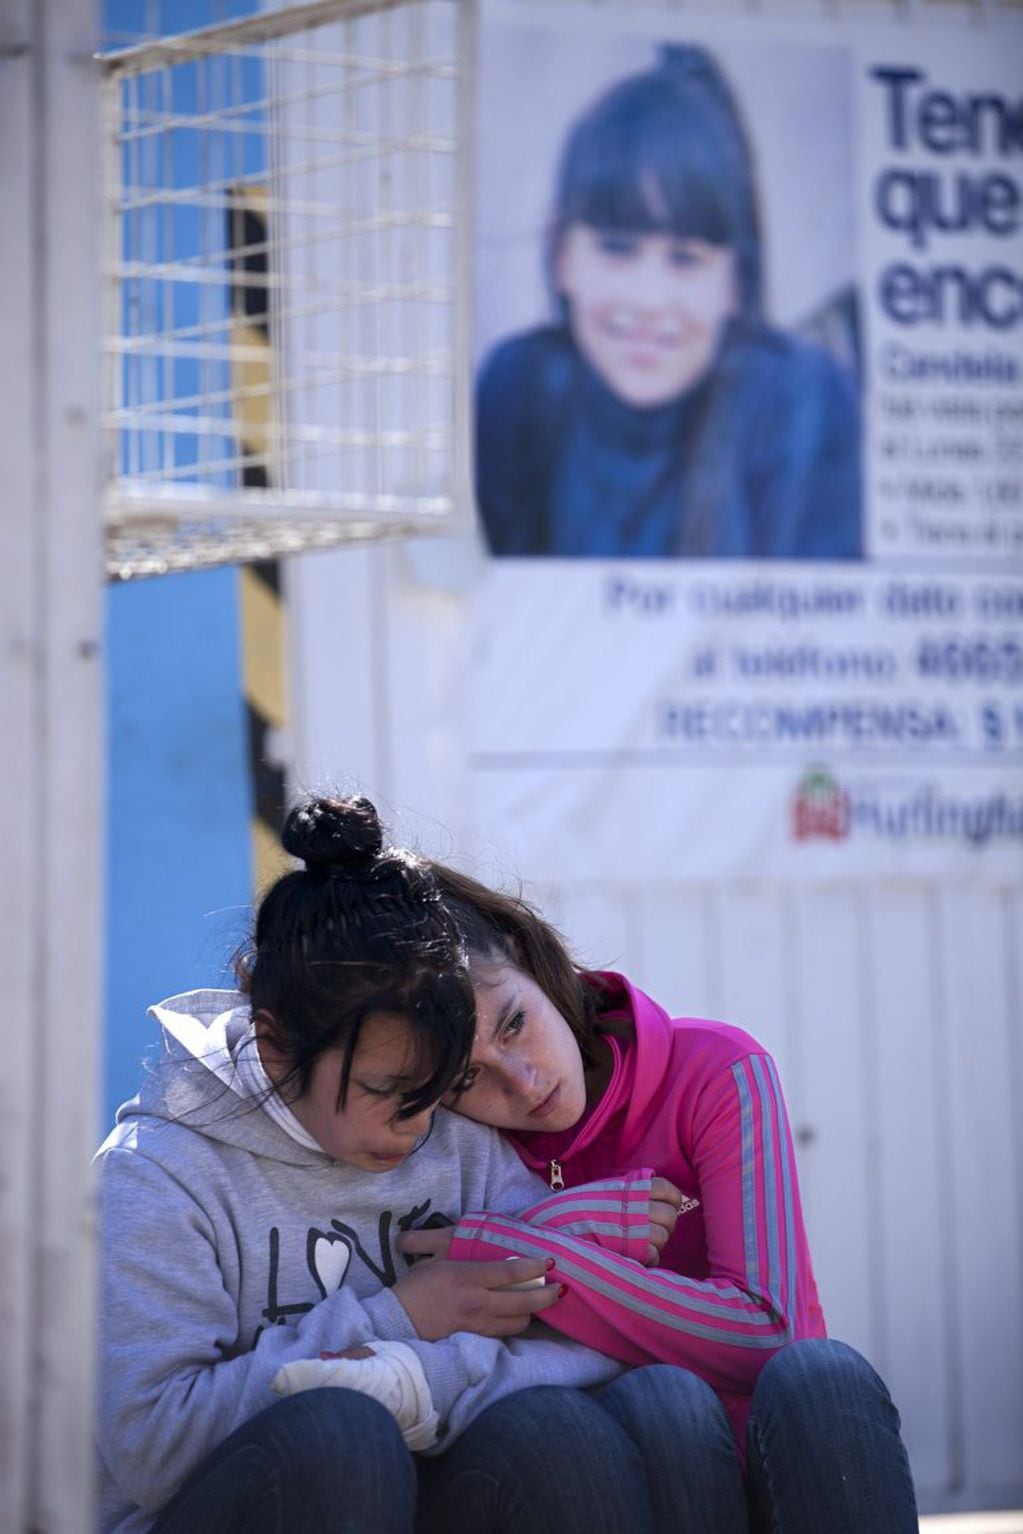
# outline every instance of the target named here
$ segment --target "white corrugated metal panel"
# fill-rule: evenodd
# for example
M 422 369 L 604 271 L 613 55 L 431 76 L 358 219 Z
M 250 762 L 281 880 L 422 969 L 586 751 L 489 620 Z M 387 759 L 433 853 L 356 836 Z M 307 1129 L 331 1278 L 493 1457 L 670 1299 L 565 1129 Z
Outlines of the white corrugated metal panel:
M 1023 1487 L 1023 1293 L 1019 1101 L 1021 1047 L 1017 972 L 1022 931 L 1020 892 L 976 881 L 964 889 L 938 882 L 814 887 L 666 885 L 656 890 L 547 888 L 535 892 L 588 962 L 621 966 L 674 1010 L 722 1017 L 751 1031 L 778 1059 L 798 1148 L 802 1189 L 820 1289 L 831 1332 L 863 1350 L 885 1376 L 903 1415 L 904 1435 L 925 1507 L 1018 1500 Z

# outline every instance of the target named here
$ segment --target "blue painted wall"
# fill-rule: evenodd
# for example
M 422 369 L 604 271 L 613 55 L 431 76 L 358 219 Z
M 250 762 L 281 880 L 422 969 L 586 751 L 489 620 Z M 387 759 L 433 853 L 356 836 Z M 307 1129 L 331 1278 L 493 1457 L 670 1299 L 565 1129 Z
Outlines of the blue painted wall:
M 144 1013 L 151 1002 L 179 990 L 224 982 L 233 950 L 245 934 L 251 890 L 250 792 L 242 689 L 237 571 L 229 568 L 159 578 L 109 588 L 107 610 L 109 767 L 106 976 L 105 1123 L 109 1123 L 116 1105 L 135 1091 L 141 1055 L 157 1035 Z

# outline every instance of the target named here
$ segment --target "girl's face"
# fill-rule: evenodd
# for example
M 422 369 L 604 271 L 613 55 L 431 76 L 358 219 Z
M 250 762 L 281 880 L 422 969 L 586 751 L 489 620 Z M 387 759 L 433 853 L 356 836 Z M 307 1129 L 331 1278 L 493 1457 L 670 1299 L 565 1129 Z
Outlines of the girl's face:
M 354 1055 L 346 1102 L 338 1105 L 343 1056 L 341 1049 L 329 1049 L 316 1060 L 306 1092 L 288 1104 L 298 1121 L 329 1156 L 342 1163 L 368 1172 L 386 1172 L 400 1165 L 430 1131 L 435 1104 L 411 1118 L 397 1119 L 402 1093 L 413 1089 L 423 1077 L 415 1074 L 416 1053 L 409 1023 L 399 1016 L 380 1014 L 366 1018 Z M 274 1056 L 261 1039 L 260 1050 L 266 1072 L 274 1079 Z
M 471 1058 L 463 1089 L 448 1104 L 466 1116 L 493 1127 L 525 1133 L 563 1131 L 573 1126 L 583 1114 L 587 1099 L 582 1054 L 571 1028 L 536 982 L 509 964 L 474 962 L 472 967 L 477 1023 Z
M 668 234 L 602 230 L 577 222 L 569 226 L 560 247 L 556 272 L 558 287 L 568 305 L 572 333 L 579 350 L 608 387 L 626 403 L 639 409 L 670 403 L 702 379 L 714 361 L 726 322 L 737 312 L 737 282 L 733 250 Z

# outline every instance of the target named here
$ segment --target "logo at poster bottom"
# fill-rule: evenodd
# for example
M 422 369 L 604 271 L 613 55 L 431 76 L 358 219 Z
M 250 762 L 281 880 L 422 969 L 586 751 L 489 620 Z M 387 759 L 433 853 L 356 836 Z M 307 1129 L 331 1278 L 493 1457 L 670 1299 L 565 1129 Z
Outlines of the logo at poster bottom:
M 816 766 L 809 769 L 800 780 L 792 804 L 792 833 L 795 840 L 802 841 L 821 839 L 837 841 L 846 839 L 850 834 L 852 811 L 850 795 L 827 769 Z

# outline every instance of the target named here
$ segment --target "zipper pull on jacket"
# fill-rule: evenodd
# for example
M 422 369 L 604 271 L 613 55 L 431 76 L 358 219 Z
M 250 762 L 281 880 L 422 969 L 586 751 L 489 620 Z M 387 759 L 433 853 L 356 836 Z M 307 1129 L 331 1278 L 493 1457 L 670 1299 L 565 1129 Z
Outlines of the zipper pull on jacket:
M 561 1166 L 559 1161 L 552 1159 L 549 1164 L 549 1185 L 553 1192 L 563 1190 L 565 1185 Z

